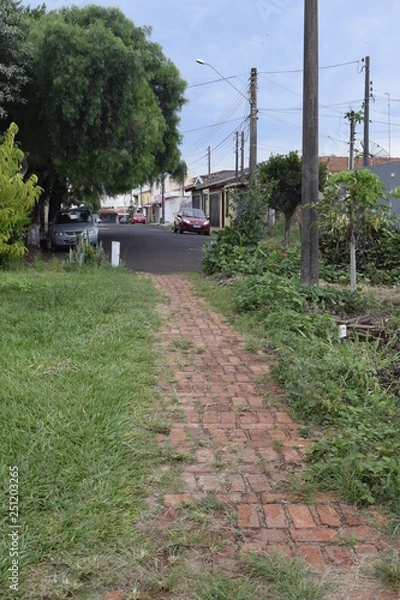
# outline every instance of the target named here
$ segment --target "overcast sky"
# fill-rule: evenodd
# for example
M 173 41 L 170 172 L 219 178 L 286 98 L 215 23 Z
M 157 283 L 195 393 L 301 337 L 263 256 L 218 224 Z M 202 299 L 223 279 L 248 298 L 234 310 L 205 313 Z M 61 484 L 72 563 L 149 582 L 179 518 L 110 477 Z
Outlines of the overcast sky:
M 245 160 L 248 165 L 249 106 L 248 98 L 250 70 L 255 67 L 258 73 L 258 161 L 267 160 L 271 154 L 284 154 L 292 150 L 301 150 L 303 38 L 304 0 L 100 0 L 96 2 L 59 0 L 46 0 L 48 10 L 65 6 L 94 4 L 117 7 L 138 26 L 151 26 L 151 39 L 162 46 L 164 54 L 173 61 L 188 84 L 186 96 L 188 101 L 181 114 L 182 156 L 193 175 L 207 173 L 209 146 L 212 171 L 235 167 L 235 131 L 245 132 Z M 400 0 L 362 0 L 319 0 L 319 43 L 320 155 L 348 156 L 349 124 L 344 115 L 349 111 L 362 109 L 365 85 L 364 58 L 369 55 L 373 95 L 370 106 L 370 153 L 381 156 L 400 156 L 400 45 L 397 40 L 400 28 Z M 363 125 L 357 125 L 357 147 L 362 151 Z M 43 1 L 23 0 L 24 5 L 39 6 Z M 196 58 L 201 58 L 212 66 L 196 64 Z

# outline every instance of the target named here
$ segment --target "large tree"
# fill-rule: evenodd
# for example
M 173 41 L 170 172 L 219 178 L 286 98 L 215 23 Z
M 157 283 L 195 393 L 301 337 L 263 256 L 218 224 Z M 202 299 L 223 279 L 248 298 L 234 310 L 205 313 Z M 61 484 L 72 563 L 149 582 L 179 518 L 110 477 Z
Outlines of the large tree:
M 23 45 L 24 35 L 22 24 L 22 10 L 20 0 L 1 0 L 0 5 L 0 119 L 5 119 L 12 105 L 23 101 L 21 92 L 27 81 L 26 71 L 29 54 Z
M 30 154 L 30 166 L 39 174 L 41 183 L 49 195 L 52 209 L 69 194 L 71 200 L 85 201 L 96 198 L 105 193 L 114 194 L 125 192 L 153 178 L 165 170 L 165 163 L 157 159 L 159 151 L 174 155 L 175 159 L 166 164 L 171 170 L 179 162 L 178 141 L 179 111 L 184 101 L 185 84 L 180 78 L 178 71 L 164 56 L 159 46 L 148 40 L 149 31 L 136 26 L 117 9 L 91 5 L 81 9 L 76 6 L 52 11 L 32 18 L 28 41 L 33 50 L 33 62 L 26 94 L 29 103 L 13 117 L 20 125 L 21 137 Z

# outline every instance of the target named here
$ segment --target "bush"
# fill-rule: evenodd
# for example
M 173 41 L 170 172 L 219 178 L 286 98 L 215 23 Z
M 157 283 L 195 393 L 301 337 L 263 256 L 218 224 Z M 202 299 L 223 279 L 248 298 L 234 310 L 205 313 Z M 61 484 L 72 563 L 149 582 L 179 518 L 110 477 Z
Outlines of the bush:
M 400 230 L 393 224 L 389 225 L 360 237 L 357 243 L 357 269 L 360 276 L 365 280 L 376 285 L 382 284 L 387 285 L 400 284 Z M 348 280 L 349 249 L 345 241 L 338 241 L 334 234 L 322 233 L 320 240 L 321 264 L 321 275 L 328 281 Z
M 12 260 L 22 258 L 25 252 L 25 247 L 23 239 L 29 225 L 31 210 L 39 198 L 42 191 L 37 184 L 38 180 L 36 176 L 32 175 L 25 181 L 20 167 L 24 157 L 23 151 L 16 146 L 15 138 L 18 132 L 17 124 L 12 123 L 0 141 L 0 173 L 1 177 L 0 192 L 1 197 L 0 208 L 0 265 L 8 265 Z
M 233 196 L 233 213 L 232 226 L 228 226 L 216 233 L 214 241 L 206 247 L 203 259 L 203 266 L 206 274 L 222 273 L 230 275 L 240 272 L 246 265 L 251 260 L 251 256 L 265 232 L 265 224 L 264 220 L 268 199 L 268 191 L 264 185 L 263 189 L 254 182 L 246 193 L 237 191 Z
M 75 247 L 70 249 L 68 258 L 65 262 L 64 266 L 66 270 L 77 270 L 88 266 L 93 267 L 99 267 L 104 268 L 109 266 L 107 255 L 105 253 L 101 243 L 97 244 L 95 247 L 90 244 L 87 238 L 81 237 Z

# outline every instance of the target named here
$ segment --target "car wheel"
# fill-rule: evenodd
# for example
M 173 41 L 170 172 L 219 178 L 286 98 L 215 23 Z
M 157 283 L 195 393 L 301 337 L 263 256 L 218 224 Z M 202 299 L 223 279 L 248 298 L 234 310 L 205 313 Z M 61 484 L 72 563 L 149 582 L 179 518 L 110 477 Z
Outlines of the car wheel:
M 179 229 L 179 233 L 182 234 L 183 234 L 183 229 L 181 226 Z

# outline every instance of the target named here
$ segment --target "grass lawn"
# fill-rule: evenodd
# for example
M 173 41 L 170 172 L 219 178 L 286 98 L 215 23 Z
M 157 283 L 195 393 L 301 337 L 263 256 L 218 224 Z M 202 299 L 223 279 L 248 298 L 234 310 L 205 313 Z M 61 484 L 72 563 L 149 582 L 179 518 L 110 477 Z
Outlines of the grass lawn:
M 154 433 L 146 426 L 148 410 L 155 404 L 155 360 L 152 347 L 159 323 L 154 308 L 157 298 L 150 280 L 116 269 L 69 272 L 30 270 L 0 273 L 0 309 L 2 328 L 0 340 L 0 419 L 2 426 L 0 447 L 3 502 L 1 547 L 1 572 L 0 589 L 7 590 L 10 598 L 100 598 L 99 593 L 120 579 L 121 561 L 134 551 L 136 541 L 133 526 L 148 494 L 153 472 L 160 462 L 160 452 Z M 18 581 L 19 593 L 9 589 L 12 574 Z

